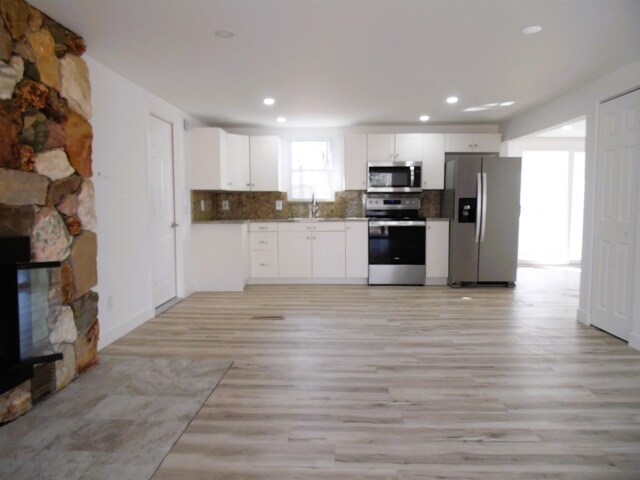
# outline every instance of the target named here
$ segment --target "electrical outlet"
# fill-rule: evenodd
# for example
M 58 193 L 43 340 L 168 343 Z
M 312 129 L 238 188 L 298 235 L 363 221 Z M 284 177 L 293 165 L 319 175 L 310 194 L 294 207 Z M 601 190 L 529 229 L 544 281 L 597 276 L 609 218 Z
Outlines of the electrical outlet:
M 206 201 L 202 200 L 200 202 L 200 207 L 201 211 L 204 211 L 205 209 L 205 202 Z
M 222 209 L 225 210 L 229 210 L 230 206 L 229 205 L 229 200 L 223 200 L 222 203 Z
M 275 203 L 275 207 L 276 211 L 282 211 L 283 209 L 283 204 L 282 200 L 276 200 Z

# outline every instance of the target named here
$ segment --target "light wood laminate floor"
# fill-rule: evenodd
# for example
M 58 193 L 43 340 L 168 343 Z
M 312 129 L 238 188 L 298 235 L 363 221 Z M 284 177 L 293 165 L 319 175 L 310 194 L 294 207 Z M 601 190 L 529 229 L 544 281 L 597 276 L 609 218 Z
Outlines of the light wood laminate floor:
M 232 367 L 158 470 L 156 480 L 181 479 L 518 479 L 631 480 L 640 478 L 640 354 L 618 339 L 576 322 L 578 272 L 570 269 L 521 269 L 517 289 L 454 289 L 446 288 L 339 286 L 249 286 L 244 293 L 198 293 L 109 347 L 108 354 L 223 359 L 234 360 Z

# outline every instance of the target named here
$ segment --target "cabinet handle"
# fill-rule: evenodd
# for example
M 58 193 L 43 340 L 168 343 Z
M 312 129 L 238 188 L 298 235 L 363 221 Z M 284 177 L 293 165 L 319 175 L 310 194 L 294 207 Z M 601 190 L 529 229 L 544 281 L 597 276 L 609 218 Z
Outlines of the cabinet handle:
M 312 239 L 308 236 L 306 237 L 308 241 L 309 240 Z
M 474 147 L 477 148 L 478 146 L 478 144 L 474 144 Z
M 271 265 L 267 263 L 260 263 L 259 265 L 262 267 L 269 266 Z
M 250 183 L 247 183 L 246 186 L 249 187 L 250 185 Z
M 253 187 L 255 187 L 255 184 L 253 183 L 250 185 Z
M 266 230 L 269 228 L 267 227 L 259 227 L 259 230 Z
M 474 146 L 471 144 L 469 144 L 468 147 L 471 148 Z
M 313 240 L 317 239 L 315 238 L 317 237 L 313 236 Z
M 257 243 L 262 244 L 267 244 L 270 242 L 266 241 L 260 241 Z
M 231 186 L 232 184 L 232 182 L 230 182 L 229 181 L 228 186 Z

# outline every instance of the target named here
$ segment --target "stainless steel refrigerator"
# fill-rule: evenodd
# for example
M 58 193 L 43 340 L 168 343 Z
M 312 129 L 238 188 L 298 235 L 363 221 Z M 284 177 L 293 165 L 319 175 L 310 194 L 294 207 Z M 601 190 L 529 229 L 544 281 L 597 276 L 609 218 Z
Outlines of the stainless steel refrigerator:
M 446 156 L 443 214 L 450 219 L 449 272 L 448 284 L 455 287 L 487 284 L 515 286 L 516 279 L 520 204 L 521 158 L 478 155 L 466 155 L 452 154 Z

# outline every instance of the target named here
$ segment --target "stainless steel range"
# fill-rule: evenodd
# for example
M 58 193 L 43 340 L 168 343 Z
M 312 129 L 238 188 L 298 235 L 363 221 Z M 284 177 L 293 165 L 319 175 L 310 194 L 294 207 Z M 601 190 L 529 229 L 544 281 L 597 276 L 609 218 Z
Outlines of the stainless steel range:
M 368 284 L 373 285 L 424 285 L 426 273 L 425 261 L 426 223 L 425 219 L 420 216 L 420 197 L 416 195 L 383 194 L 375 195 L 370 194 L 366 201 L 366 213 L 369 220 L 369 269 Z

